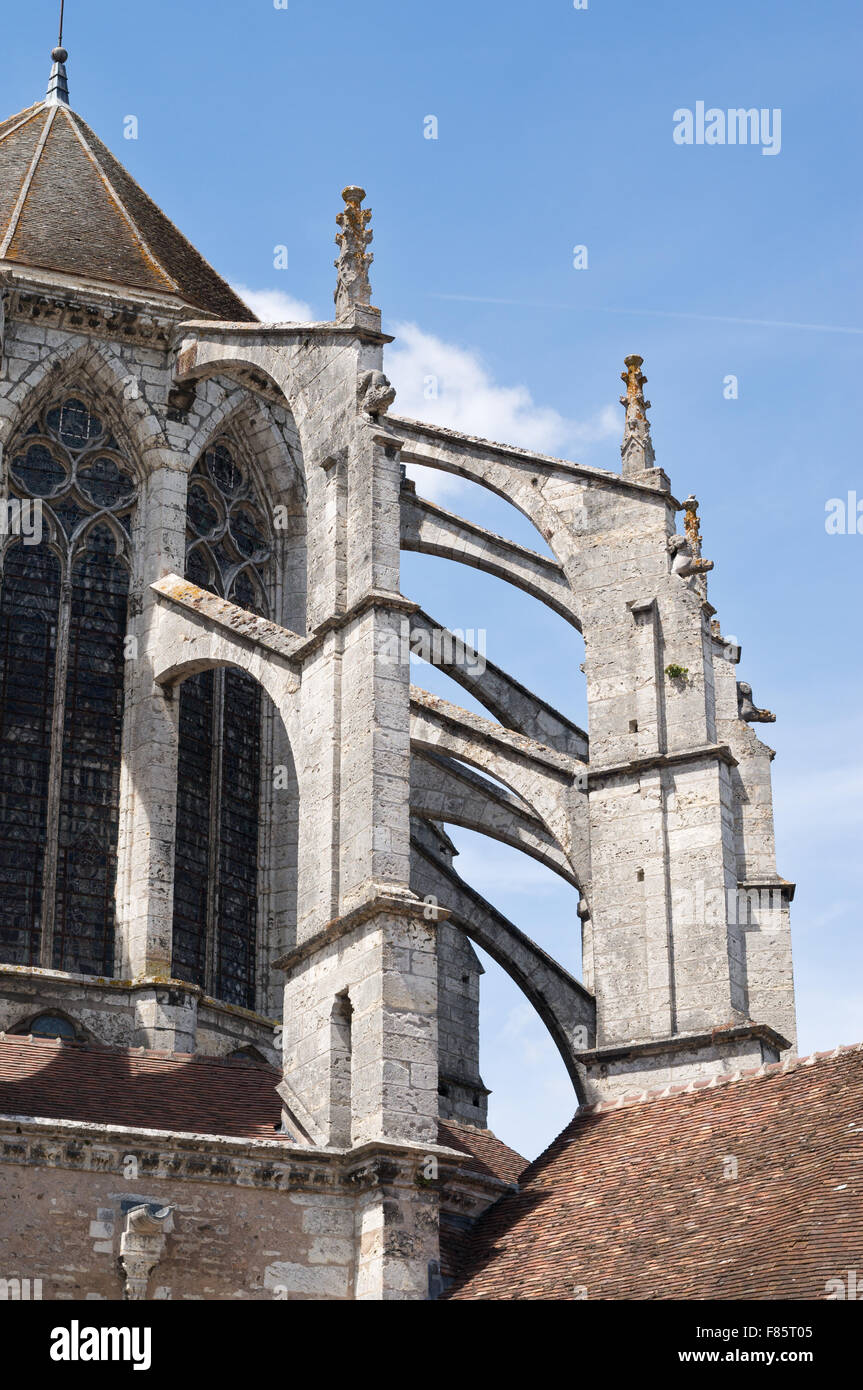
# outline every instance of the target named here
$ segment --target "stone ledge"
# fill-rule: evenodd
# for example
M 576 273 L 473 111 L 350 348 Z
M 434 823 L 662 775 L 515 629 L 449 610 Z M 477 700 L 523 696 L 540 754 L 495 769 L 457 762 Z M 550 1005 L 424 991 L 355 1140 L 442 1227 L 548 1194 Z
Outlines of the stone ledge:
M 327 634 L 343 628 L 373 608 L 384 608 L 394 611 L 400 611 L 411 615 L 419 611 L 420 605 L 397 591 L 370 589 L 343 612 L 332 615 L 319 624 L 309 636 L 300 640 L 294 651 L 293 660 L 302 661 L 319 647 Z
M 782 1074 L 800 1068 L 817 1066 L 821 1061 L 834 1060 L 850 1052 L 863 1052 L 863 1044 L 838 1045 L 833 1050 L 816 1052 L 805 1057 L 789 1056 L 780 1061 L 741 1068 L 733 1072 L 716 1074 L 709 1078 L 694 1078 L 686 1082 L 626 1092 L 615 1099 L 604 1100 L 580 1106 L 578 1114 L 601 1114 L 653 1101 L 692 1094 L 743 1081 Z
M 241 1006 L 228 1003 L 206 994 L 202 986 L 165 975 L 140 976 L 133 979 L 86 975 L 33 966 L 25 966 L 0 963 L 0 978 L 7 976 L 18 979 L 55 984 L 61 987 L 107 990 L 129 994 L 158 989 L 185 992 L 198 1000 L 201 1006 L 271 1028 L 277 1026 L 278 1020 Z
M 7 262 L 0 273 L 0 285 L 11 292 L 6 319 L 85 336 L 105 336 L 127 342 L 132 341 L 167 354 L 175 327 L 189 309 L 178 296 L 119 287 L 106 281 L 91 281 L 42 270 L 36 271 Z
M 229 1184 L 285 1191 L 371 1186 L 395 1177 L 414 1182 L 410 1172 L 419 1157 L 433 1157 L 473 1183 L 505 1191 L 508 1185 L 496 1177 L 482 1175 L 466 1166 L 468 1155 L 438 1143 L 413 1143 L 388 1140 L 372 1140 L 349 1150 L 308 1146 L 289 1141 L 283 1136 L 272 1139 L 247 1139 L 203 1133 L 180 1132 L 20 1115 L 1 1115 L 0 1120 L 0 1162 L 64 1168 L 80 1172 L 123 1174 L 124 1159 L 131 1149 L 150 1149 L 157 1160 L 141 1176 L 155 1179 Z M 182 1171 L 182 1162 L 188 1161 L 188 1171 Z
M 596 785 L 608 778 L 619 776 L 635 776 L 645 771 L 668 768 L 685 763 L 706 760 L 720 761 L 731 767 L 736 767 L 739 763 L 728 744 L 710 744 L 685 750 L 652 754 L 624 762 L 603 767 L 587 768 L 588 785 Z
M 303 639 L 295 633 L 208 592 L 174 574 L 168 574 L 150 585 L 151 590 L 164 600 L 226 631 L 232 640 L 237 640 L 262 648 L 269 653 L 281 657 L 292 665 L 296 663 L 298 650 L 303 644 Z M 157 684 L 171 684 L 171 667 L 157 677 Z
M 763 891 L 778 892 L 790 902 L 794 900 L 797 884 L 794 882 L 778 878 L 760 877 L 762 878 L 744 879 L 738 880 L 738 890 L 751 891 Z
M 344 914 L 327 922 L 320 931 L 283 956 L 271 962 L 271 968 L 289 971 L 328 945 L 347 935 L 358 927 L 380 915 L 391 915 L 422 918 L 429 925 L 435 925 L 448 919 L 451 915 L 448 909 L 428 904 L 414 895 L 381 892 L 360 903 Z
M 693 1051 L 709 1047 L 730 1046 L 740 1041 L 755 1040 L 764 1042 L 777 1051 L 787 1050 L 792 1044 L 768 1025 L 747 1023 L 736 1025 L 730 1025 L 699 1033 L 673 1035 L 662 1039 L 652 1039 L 608 1046 L 578 1053 L 577 1060 L 587 1068 L 612 1062 L 635 1060 L 639 1058 Z
M 366 319 L 358 317 L 334 321 L 321 321 L 308 323 L 288 322 L 273 324 L 243 321 L 234 322 L 214 320 L 184 320 L 178 326 L 177 332 L 187 337 L 191 335 L 209 342 L 236 337 L 258 337 L 269 346 L 278 343 L 309 339 L 351 338 L 383 345 L 395 342 L 394 336 L 384 333 L 371 317 Z M 195 370 L 195 360 L 186 356 L 195 350 L 196 344 L 190 343 L 181 354 L 178 363 L 178 376 Z

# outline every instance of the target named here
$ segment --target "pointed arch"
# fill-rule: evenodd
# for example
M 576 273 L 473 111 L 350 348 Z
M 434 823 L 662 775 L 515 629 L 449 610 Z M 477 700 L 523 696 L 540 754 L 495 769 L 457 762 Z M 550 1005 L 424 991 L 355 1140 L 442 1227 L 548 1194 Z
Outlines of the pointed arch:
M 208 994 L 229 1004 L 272 1014 L 278 1011 L 281 984 L 269 966 L 294 945 L 296 922 L 296 874 L 299 822 L 299 789 L 290 736 L 266 662 L 254 673 L 240 663 L 215 656 L 204 668 L 198 661 L 176 675 L 180 698 L 175 852 L 172 975 L 202 986 Z
M 89 537 L 95 532 L 103 528 L 111 533 L 115 543 L 115 555 L 126 563 L 131 575 L 131 549 L 130 538 L 118 521 L 111 513 L 103 510 L 80 523 L 70 537 L 70 548 L 73 561 L 80 550 L 84 548 Z
M 20 507 L 38 508 L 40 530 L 20 536 L 17 550 L 7 545 L 0 584 L 0 757 L 6 774 L 0 794 L 0 880 L 10 899 L 0 933 L 1 958 L 92 975 L 112 975 L 114 963 L 114 912 L 122 727 L 126 669 L 126 629 L 132 573 L 132 529 L 142 473 L 139 460 L 124 451 L 130 434 L 119 421 L 122 409 L 106 408 L 108 397 L 84 369 L 101 355 L 77 352 L 35 386 L 19 416 L 19 429 L 7 454 L 7 491 Z M 44 597 L 42 624 L 32 622 L 33 569 Z M 27 689 L 16 689 L 16 671 L 28 670 Z M 29 873 L 33 889 L 22 897 L 21 878 Z
M 69 342 L 33 365 L 6 397 L 16 409 L 8 416 L 0 419 L 0 443 L 5 453 L 10 442 L 25 431 L 29 423 L 46 405 L 49 398 L 77 389 L 96 399 L 108 420 L 111 432 L 117 436 L 129 461 L 135 466 L 139 482 L 143 480 L 145 461 L 150 453 L 169 450 L 169 446 L 158 417 L 140 394 L 137 378 L 117 351 L 105 342 L 88 341 L 84 343 Z
M 306 490 L 304 464 L 298 431 L 287 401 L 280 406 L 264 401 L 246 387 L 229 380 L 225 384 L 216 379 L 207 379 L 210 385 L 218 384 L 222 395 L 220 401 L 210 409 L 187 446 L 188 457 L 195 461 L 219 435 L 232 429 L 247 430 L 249 434 L 247 445 L 257 461 L 258 480 L 275 504 L 296 490 L 304 501 Z
M 293 766 L 287 734 L 264 695 L 264 688 L 241 664 L 219 662 L 190 674 L 180 685 L 176 830 L 174 854 L 173 974 L 196 983 L 228 1004 L 251 1008 L 270 998 L 270 983 L 265 966 L 269 917 L 262 909 L 278 863 L 296 862 L 295 847 L 285 841 L 290 816 L 275 817 L 272 799 L 279 787 L 277 771 Z M 262 419 L 254 401 L 236 397 L 236 408 L 210 424 L 187 478 L 186 579 L 262 617 L 282 616 L 284 546 L 277 545 L 272 495 L 255 450 L 258 436 L 248 437 L 249 425 Z M 291 895 L 283 882 L 273 892 L 284 901 Z

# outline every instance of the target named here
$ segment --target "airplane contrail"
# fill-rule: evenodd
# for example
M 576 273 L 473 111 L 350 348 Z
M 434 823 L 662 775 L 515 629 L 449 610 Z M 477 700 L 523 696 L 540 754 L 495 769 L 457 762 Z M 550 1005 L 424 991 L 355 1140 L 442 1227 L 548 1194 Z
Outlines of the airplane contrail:
M 564 304 L 462 294 L 432 293 L 428 296 L 444 300 L 505 305 L 516 307 L 550 309 L 564 309 L 570 312 L 594 312 L 647 317 L 661 317 L 784 329 L 790 329 L 856 335 L 863 335 L 863 328 L 833 325 L 713 315 L 685 312 L 612 308 L 605 306 L 575 306 Z

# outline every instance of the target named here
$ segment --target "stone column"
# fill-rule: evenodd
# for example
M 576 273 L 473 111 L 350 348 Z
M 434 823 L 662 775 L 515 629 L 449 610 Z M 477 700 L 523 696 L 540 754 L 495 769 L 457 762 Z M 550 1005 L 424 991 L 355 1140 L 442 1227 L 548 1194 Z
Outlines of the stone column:
M 389 1154 L 374 1157 L 351 1175 L 360 1189 L 357 1204 L 356 1229 L 356 1269 L 355 1298 L 360 1301 L 421 1301 L 430 1298 L 430 1273 L 438 1269 L 439 1253 L 438 1243 L 439 1193 L 433 1185 L 417 1180 L 422 1175 L 415 1161 Z
M 170 978 L 172 953 L 173 865 L 175 830 L 178 720 L 178 696 L 155 686 L 153 662 L 157 618 L 156 601 L 150 585 L 168 573 L 184 574 L 185 550 L 186 474 L 178 459 L 162 456 L 143 485 L 136 515 L 136 551 L 138 558 L 128 627 L 129 647 L 125 696 L 123 766 L 121 775 L 117 889 L 116 968 L 118 975 L 138 981 L 152 977 Z
M 410 784 L 409 655 L 402 638 L 405 603 L 399 592 L 399 441 L 383 426 L 357 414 L 345 454 L 348 527 L 327 530 L 333 544 L 344 546 L 343 564 L 327 562 L 326 573 L 344 571 L 344 611 L 332 613 L 305 661 L 302 683 L 303 743 L 300 760 L 300 903 L 297 951 L 285 959 L 284 1100 L 316 1142 L 345 1142 L 344 1098 L 333 1084 L 334 1068 L 344 1069 L 344 1027 L 334 1028 L 334 1011 L 344 999 L 350 1021 L 350 1144 L 393 1139 L 427 1144 L 435 1141 L 437 1117 L 437 975 L 434 928 L 438 916 L 410 892 L 409 788 Z M 318 555 L 330 507 L 308 519 Z
M 409 652 L 403 638 L 403 615 L 414 608 L 400 594 L 400 440 L 383 418 L 394 394 L 381 370 L 380 316 L 368 301 L 368 213 L 360 208 L 362 189 L 345 189 L 346 212 L 339 219 L 338 351 L 293 367 L 294 406 L 308 471 L 309 644 L 304 656 L 301 695 L 302 746 L 297 758 L 300 793 L 299 898 L 297 948 L 280 963 L 286 971 L 283 1098 L 287 1108 L 315 1142 L 341 1146 L 390 1141 L 423 1145 L 435 1142 L 437 1129 L 437 972 L 435 930 L 438 913 L 422 904 L 410 890 L 410 749 Z M 270 370 L 279 374 L 276 348 Z

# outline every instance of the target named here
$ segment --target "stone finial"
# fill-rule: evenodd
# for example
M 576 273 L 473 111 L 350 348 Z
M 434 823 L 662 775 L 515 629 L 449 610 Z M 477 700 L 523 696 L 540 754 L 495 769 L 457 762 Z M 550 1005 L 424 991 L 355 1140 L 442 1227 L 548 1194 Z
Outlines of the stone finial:
M 771 723 L 776 721 L 776 715 L 768 710 L 756 707 L 752 698 L 752 686 L 745 682 L 737 682 L 738 714 L 740 719 L 747 722 L 760 722 Z
M 655 467 L 655 455 L 650 434 L 650 424 L 645 413 L 650 407 L 650 402 L 644 399 L 643 388 L 647 381 L 640 369 L 644 360 L 641 356 L 634 354 L 625 358 L 626 371 L 621 373 L 621 380 L 626 384 L 626 394 L 620 397 L 620 402 L 627 409 L 621 452 L 624 476 L 633 476 Z
M 684 522 L 684 529 L 691 548 L 692 557 L 696 560 L 702 560 L 702 540 L 700 530 L 700 520 L 698 514 L 698 499 L 691 494 L 683 501 L 683 508 L 685 513 Z
M 335 237 L 339 250 L 339 257 L 334 263 L 338 273 L 335 301 L 337 321 L 350 316 L 355 307 L 371 305 L 371 294 L 369 268 L 375 258 L 365 249 L 373 239 L 373 232 L 368 226 L 372 216 L 372 211 L 361 206 L 366 194 L 362 188 L 348 185 L 342 193 L 346 208 L 335 218 L 341 230 Z

